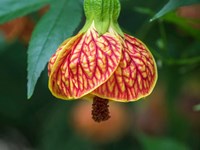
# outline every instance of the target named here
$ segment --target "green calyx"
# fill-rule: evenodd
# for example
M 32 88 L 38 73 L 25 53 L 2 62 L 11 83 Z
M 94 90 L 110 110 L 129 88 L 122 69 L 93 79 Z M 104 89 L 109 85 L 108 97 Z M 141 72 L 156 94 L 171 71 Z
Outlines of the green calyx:
M 100 36 L 105 33 L 109 30 L 109 27 L 113 28 L 115 31 L 123 37 L 124 35 L 119 26 L 117 21 L 120 13 L 121 7 L 119 0 L 84 0 L 84 10 L 86 18 L 86 22 L 84 26 L 81 31 L 82 32 L 86 32 L 93 22 L 96 29 Z

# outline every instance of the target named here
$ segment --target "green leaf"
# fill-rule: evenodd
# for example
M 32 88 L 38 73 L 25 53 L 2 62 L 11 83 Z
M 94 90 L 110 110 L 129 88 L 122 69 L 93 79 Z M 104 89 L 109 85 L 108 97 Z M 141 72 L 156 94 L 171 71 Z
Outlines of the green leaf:
M 200 0 L 169 0 L 169 2 L 157 13 L 156 14 L 150 21 L 152 21 L 161 17 L 167 13 L 174 10 L 179 7 L 183 6 L 190 5 L 197 3 L 200 3 Z
M 8 21 L 13 19 L 19 17 L 26 15 L 29 13 L 33 12 L 37 10 L 49 2 L 51 0 L 0 0 L 0 22 L 1 24 Z
M 55 52 L 57 48 L 61 43 L 63 41 L 67 38 L 72 35 L 74 31 L 79 24 L 81 20 L 82 6 L 77 0 L 58 0 L 60 1 L 55 1 L 52 3 L 52 7 L 51 9 L 42 19 L 37 25 L 36 28 L 33 33 L 30 44 L 29 43 L 28 56 L 28 81 L 27 88 L 28 88 L 27 95 L 29 99 L 32 96 L 36 83 L 42 71 L 44 70 L 45 66 L 52 55 Z

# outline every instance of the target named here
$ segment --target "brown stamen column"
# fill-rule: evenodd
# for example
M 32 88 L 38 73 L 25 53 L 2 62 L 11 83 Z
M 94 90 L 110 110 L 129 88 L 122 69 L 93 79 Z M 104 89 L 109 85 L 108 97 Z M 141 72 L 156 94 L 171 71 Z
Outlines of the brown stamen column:
M 110 117 L 109 112 L 110 114 L 109 110 L 109 106 L 108 104 L 109 100 L 100 98 L 100 97 L 95 96 L 93 99 L 92 110 L 92 117 L 94 121 L 99 122 L 108 120 Z

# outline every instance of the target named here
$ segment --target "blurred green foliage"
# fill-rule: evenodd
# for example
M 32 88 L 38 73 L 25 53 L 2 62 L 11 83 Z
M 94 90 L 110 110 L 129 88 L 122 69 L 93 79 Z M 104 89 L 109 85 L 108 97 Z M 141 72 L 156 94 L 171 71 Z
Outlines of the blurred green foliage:
M 36 11 L 43 6 L 49 2 L 51 1 L 49 0 L 37 0 L 31 1 L 17 0 L 19 1 L 13 0 L 1 0 L 0 4 L 0 23 L 4 23 L 12 19 L 26 15 L 32 12 Z
M 171 1 L 148 0 L 150 1 L 130 0 L 122 0 L 122 10 L 119 21 L 124 31 L 140 39 L 146 43 L 155 57 L 158 67 L 159 75 L 158 84 L 155 89 L 164 89 L 165 93 L 162 99 L 158 96 L 151 98 L 147 98 L 154 108 L 144 100 L 138 102 L 120 105 L 125 106 L 128 112 L 128 123 L 130 126 L 127 132 L 116 140 L 104 142 L 99 142 L 94 138 L 90 138 L 85 135 L 80 134 L 76 129 L 76 122 L 73 121 L 72 113 L 79 101 L 68 102 L 55 99 L 49 92 L 47 87 L 48 83 L 47 70 L 45 66 L 49 58 L 55 51 L 57 46 L 65 39 L 71 36 L 80 29 L 85 20 L 83 13 L 81 0 L 61 0 L 57 1 L 45 0 L 35 0 L 31 2 L 24 0 L 0 0 L 0 23 L 4 23 L 12 19 L 26 15 L 35 21 L 35 26 L 29 45 L 21 41 L 18 35 L 10 41 L 6 40 L 2 27 L 0 27 L 0 90 L 0 149 L 4 150 L 2 144 L 4 141 L 8 145 L 13 144 L 19 149 L 28 148 L 41 150 L 90 149 L 101 149 L 106 150 L 115 149 L 160 150 L 168 149 L 175 150 L 200 149 L 200 114 L 199 110 L 200 98 L 199 92 L 200 86 L 200 28 L 194 26 L 194 23 L 199 23 L 200 18 L 192 19 L 177 15 L 176 9 L 181 6 L 200 2 L 197 0 Z M 142 112 L 149 110 L 149 115 L 153 111 L 160 109 L 156 104 L 154 99 L 158 99 L 164 103 L 163 111 L 166 108 L 166 112 L 158 112 L 149 118 L 147 114 L 140 113 L 139 108 Z M 159 128 L 153 128 L 150 124 L 159 123 L 158 119 L 161 114 L 167 113 L 167 118 L 160 118 L 165 120 L 165 129 L 158 125 Z M 38 14 L 37 10 L 48 4 L 50 8 L 42 17 Z M 148 123 L 139 123 L 135 116 L 140 117 L 145 120 L 151 119 Z M 28 90 L 26 89 L 27 75 L 28 74 Z M 39 80 L 33 95 L 33 93 L 38 77 Z M 157 19 L 152 22 L 148 22 L 152 18 Z M 27 100 L 26 92 L 31 99 Z M 91 132 L 93 131 L 91 125 L 85 128 L 91 128 Z M 156 130 L 161 130 L 162 132 L 157 134 Z M 86 123 L 88 116 L 84 116 Z M 28 54 L 28 65 L 27 62 L 27 52 Z M 151 133 L 147 132 L 151 129 Z M 26 71 L 28 67 L 28 73 Z

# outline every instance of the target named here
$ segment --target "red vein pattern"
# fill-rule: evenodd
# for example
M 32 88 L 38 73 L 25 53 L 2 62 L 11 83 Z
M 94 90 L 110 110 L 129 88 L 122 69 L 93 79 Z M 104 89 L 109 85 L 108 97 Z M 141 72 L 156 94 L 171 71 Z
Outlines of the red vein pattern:
M 69 41 L 74 38 L 70 38 L 66 40 L 65 40 L 59 47 L 56 51 L 56 53 L 51 56 L 53 57 L 51 57 L 49 62 L 48 65 L 48 73 L 49 77 L 52 71 L 53 66 L 55 69 L 54 65 L 58 57 L 58 56 L 63 48 L 64 48 L 64 46 L 68 44 L 69 46 Z M 78 35 L 74 37 L 75 39 L 79 37 L 81 35 Z M 73 39 L 71 43 L 73 44 L 74 40 Z
M 91 93 L 93 94 L 103 98 L 110 99 L 118 101 L 134 101 L 146 96 L 150 94 L 155 85 L 157 79 L 157 75 L 156 64 L 152 55 L 148 49 L 142 42 L 135 38 L 128 35 L 125 35 L 125 37 L 122 52 L 122 57 L 121 59 L 118 67 L 114 73 L 109 79 L 109 80 L 100 86 L 95 90 Z
M 63 43 L 58 49 L 56 53 L 52 57 L 49 62 L 48 68 L 49 72 L 49 87 L 54 96 L 63 99 L 76 99 L 81 97 L 91 92 L 99 86 L 108 80 L 113 73 L 116 69 L 120 61 L 121 57 L 121 44 L 119 40 L 112 34 L 108 32 L 99 37 L 98 33 L 96 32 L 94 28 L 89 29 L 84 35 L 78 35 Z

